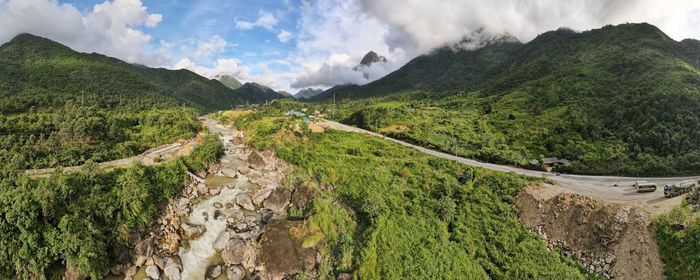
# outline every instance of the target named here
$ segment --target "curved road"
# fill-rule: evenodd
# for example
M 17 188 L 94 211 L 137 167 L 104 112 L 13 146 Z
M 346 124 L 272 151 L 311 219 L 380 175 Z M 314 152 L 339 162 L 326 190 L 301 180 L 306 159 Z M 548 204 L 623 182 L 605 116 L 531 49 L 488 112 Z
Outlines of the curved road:
M 661 214 L 669 211 L 680 204 L 684 196 L 672 198 L 664 198 L 663 191 L 663 185 L 686 180 L 700 180 L 700 176 L 690 177 L 632 177 L 575 175 L 563 174 L 558 176 L 552 173 L 517 168 L 513 167 L 481 162 L 429 149 L 359 128 L 327 120 L 317 122 L 322 127 L 352 132 L 362 133 L 382 138 L 407 147 L 413 148 L 423 153 L 469 165 L 502 172 L 508 172 L 535 177 L 543 177 L 554 183 L 539 191 L 538 195 L 544 198 L 550 197 L 559 193 L 573 193 L 588 196 L 599 200 L 642 208 L 652 214 Z M 659 186 L 655 192 L 645 193 L 637 193 L 633 185 L 635 181 L 646 181 L 655 183 Z

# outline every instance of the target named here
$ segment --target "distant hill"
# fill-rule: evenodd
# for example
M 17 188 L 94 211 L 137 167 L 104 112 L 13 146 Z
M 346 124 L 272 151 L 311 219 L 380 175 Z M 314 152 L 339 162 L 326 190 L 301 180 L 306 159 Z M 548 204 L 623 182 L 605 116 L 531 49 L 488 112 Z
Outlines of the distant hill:
M 227 75 L 219 75 L 215 77 L 217 79 L 223 84 L 228 87 L 232 89 L 236 89 L 240 88 L 243 84 L 238 80 L 235 77 Z
M 294 95 L 294 98 L 300 100 L 304 100 L 312 98 L 315 96 L 324 92 L 324 90 L 320 89 L 307 88 L 307 89 L 300 90 L 297 94 Z
M 7 113 L 26 111 L 32 107 L 54 107 L 61 106 L 67 102 L 84 102 L 102 107 L 125 106 L 142 107 L 183 105 L 193 107 L 205 112 L 229 108 L 233 105 L 260 102 L 260 97 L 248 95 L 247 91 L 236 92 L 217 81 L 207 79 L 188 70 L 171 70 L 151 68 L 127 63 L 117 59 L 94 53 L 90 54 L 76 52 L 65 46 L 48 39 L 28 34 L 22 34 L 0 47 L 0 112 Z
M 287 98 L 294 98 L 294 95 L 286 91 L 278 91 L 279 94 Z
M 524 45 L 510 39 L 490 41 L 480 48 L 471 50 L 444 47 L 414 59 L 395 72 L 367 85 L 334 87 L 318 96 L 314 100 L 378 97 L 390 98 L 395 94 L 402 94 L 402 100 L 415 100 L 407 103 L 388 102 L 386 106 L 355 107 L 356 113 L 346 118 L 346 122 L 378 131 L 401 127 L 395 136 L 488 161 L 524 165 L 543 156 L 574 160 L 573 170 L 582 173 L 646 175 L 669 174 L 694 174 L 700 171 L 700 109 L 700 43 L 696 40 L 675 41 L 653 25 L 642 23 L 604 27 L 580 33 L 565 28 L 544 33 Z
M 238 95 L 245 96 L 249 99 L 251 103 L 263 103 L 277 99 L 287 98 L 288 97 L 266 86 L 261 85 L 256 83 L 246 83 L 234 91 Z

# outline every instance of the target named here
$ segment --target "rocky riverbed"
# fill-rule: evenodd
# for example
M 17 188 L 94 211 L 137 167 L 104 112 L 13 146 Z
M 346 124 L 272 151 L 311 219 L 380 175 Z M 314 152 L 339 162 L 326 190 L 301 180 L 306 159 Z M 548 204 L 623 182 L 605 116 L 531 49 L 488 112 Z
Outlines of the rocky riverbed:
M 112 266 L 111 272 L 116 279 L 228 279 L 237 280 L 253 278 L 278 279 L 285 274 L 278 271 L 268 273 L 262 259 L 261 242 L 268 239 L 261 238 L 269 224 L 285 223 L 286 214 L 293 192 L 281 184 L 292 168 L 287 163 L 275 157 L 272 151 L 259 152 L 244 145 L 242 133 L 231 129 L 225 129 L 222 139 L 226 151 L 218 165 L 208 167 L 208 174 L 190 174 L 191 180 L 179 197 L 172 199 L 163 209 L 162 214 L 148 233 L 140 237 L 131 251 L 122 255 L 121 262 Z M 305 262 L 298 262 L 313 269 L 315 252 L 304 251 Z M 275 229 L 275 235 L 279 235 L 279 231 Z M 298 244 L 288 244 L 293 247 Z

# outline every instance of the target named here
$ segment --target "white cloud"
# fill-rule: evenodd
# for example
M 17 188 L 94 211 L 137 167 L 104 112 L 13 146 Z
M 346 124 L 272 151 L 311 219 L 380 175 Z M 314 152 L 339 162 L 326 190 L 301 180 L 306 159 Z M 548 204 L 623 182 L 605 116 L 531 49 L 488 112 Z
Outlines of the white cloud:
M 227 75 L 242 79 L 249 76 L 249 69 L 247 66 L 241 65 L 241 61 L 234 59 L 218 59 L 213 67 L 210 68 L 199 65 L 187 58 L 183 58 L 173 65 L 173 69 L 187 69 L 208 78 L 213 78 L 218 75 Z
M 61 4 L 57 1 L 43 0 L 0 0 L 0 43 L 4 43 L 21 33 L 29 33 L 51 39 L 83 52 L 97 52 L 116 57 L 127 61 L 151 65 L 159 65 L 166 64 L 167 59 L 162 56 L 150 53 L 147 45 L 152 38 L 138 28 L 142 26 L 154 27 L 163 19 L 161 14 L 149 14 L 146 7 L 138 0 L 121 0 L 107 1 L 94 6 L 93 10 L 84 15 L 71 4 Z
M 408 44 L 415 44 L 422 51 L 459 40 L 481 27 L 488 33 L 497 35 L 508 33 L 525 42 L 546 31 L 567 27 L 577 30 L 586 30 L 600 27 L 607 24 L 618 24 L 628 22 L 649 22 L 657 26 L 674 38 L 678 40 L 688 37 L 700 37 L 700 32 L 697 17 L 700 12 L 700 1 L 692 0 L 678 0 L 671 3 L 664 0 L 574 0 L 570 1 L 550 0 L 527 1 L 515 0 L 493 0 L 489 1 L 471 0 L 444 0 L 436 1 L 414 0 L 360 0 L 363 11 L 374 16 L 390 26 L 392 31 L 387 41 L 393 47 L 404 47 Z
M 151 27 L 152 28 L 162 21 L 162 15 L 160 14 L 149 14 L 147 18 L 145 24 L 147 27 Z
M 277 36 L 278 40 L 283 43 L 286 43 L 291 39 L 292 35 L 293 34 L 288 31 L 283 29 L 283 30 L 280 31 Z
M 261 10 L 259 12 L 259 16 L 257 20 L 253 22 L 238 20 L 235 21 L 237 29 L 245 30 L 249 30 L 258 27 L 266 29 L 272 31 L 279 21 L 272 13 Z
M 206 58 L 214 54 L 221 52 L 230 44 L 219 35 L 213 35 L 208 41 L 200 42 L 194 54 L 194 58 Z
M 319 0 L 312 5 L 310 2 L 302 2 L 300 28 L 297 43 L 297 50 L 289 56 L 291 60 L 301 66 L 296 69 L 296 74 L 291 83 L 291 87 L 297 88 L 314 87 L 328 87 L 340 84 L 365 84 L 383 76 L 396 69 L 408 59 L 406 48 L 411 52 L 413 48 L 409 46 L 391 49 L 385 39 L 389 31 L 389 26 L 363 11 L 359 1 L 325 0 Z M 369 51 L 374 51 L 386 57 L 392 63 L 374 66 L 364 72 L 352 69 L 357 66 L 362 58 Z

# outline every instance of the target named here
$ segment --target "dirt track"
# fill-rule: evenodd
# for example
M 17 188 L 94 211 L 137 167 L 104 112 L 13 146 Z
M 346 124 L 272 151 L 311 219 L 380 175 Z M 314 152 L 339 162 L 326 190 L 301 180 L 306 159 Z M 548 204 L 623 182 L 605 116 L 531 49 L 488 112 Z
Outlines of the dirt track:
M 383 138 L 407 147 L 410 147 L 427 154 L 463 163 L 469 165 L 502 172 L 510 172 L 535 177 L 544 177 L 554 183 L 546 186 L 546 190 L 542 191 L 539 195 L 553 196 L 560 193 L 570 193 L 588 196 L 594 199 L 625 205 L 638 207 L 652 214 L 660 214 L 668 212 L 674 207 L 679 205 L 684 196 L 669 198 L 663 197 L 663 185 L 691 179 L 699 180 L 700 176 L 693 177 L 643 178 L 608 176 L 564 175 L 558 176 L 552 173 L 522 169 L 513 167 L 481 162 L 448 154 L 418 146 L 365 130 L 331 121 L 324 120 L 318 123 L 322 127 L 366 134 Z M 636 181 L 646 181 L 657 183 L 659 187 L 656 192 L 644 193 L 637 193 L 632 184 Z

